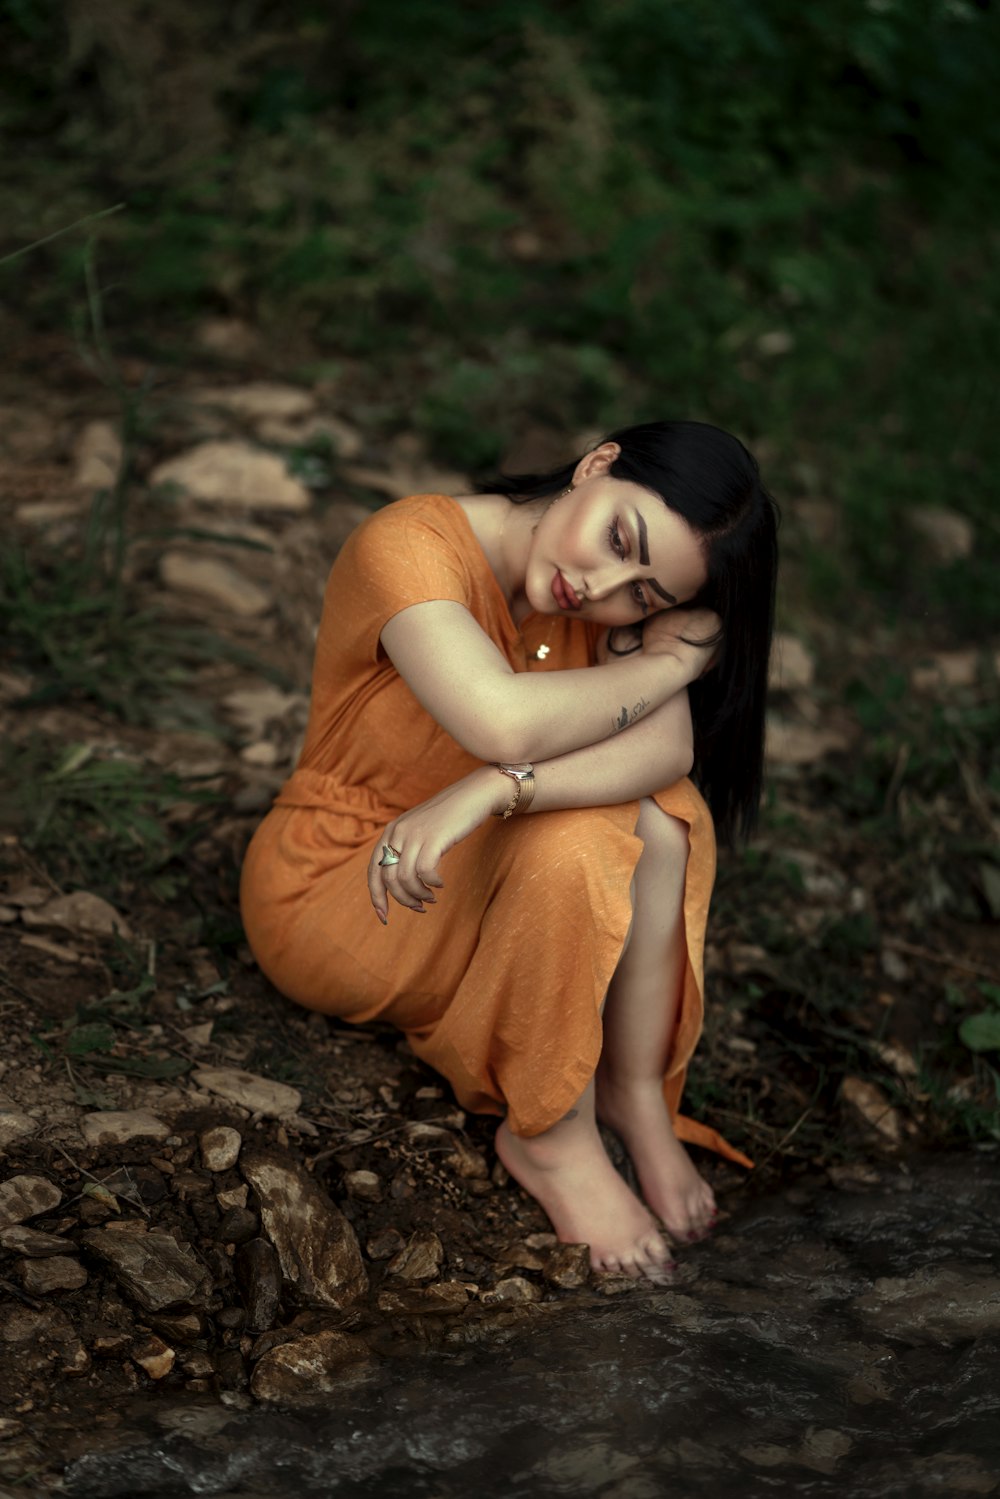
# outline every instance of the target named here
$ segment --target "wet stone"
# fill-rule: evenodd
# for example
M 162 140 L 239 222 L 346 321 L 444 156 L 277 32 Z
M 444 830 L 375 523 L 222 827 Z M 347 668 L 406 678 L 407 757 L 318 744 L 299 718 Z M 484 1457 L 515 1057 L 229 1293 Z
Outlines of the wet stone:
M 78 1260 L 67 1256 L 53 1256 L 40 1259 L 24 1259 L 18 1262 L 17 1271 L 24 1289 L 28 1294 L 43 1295 L 61 1291 L 71 1291 L 79 1289 L 88 1281 L 87 1271 Z
M 360 1338 L 334 1330 L 325 1330 L 284 1343 L 263 1355 L 255 1367 L 250 1386 L 252 1394 L 260 1401 L 294 1405 L 314 1404 L 356 1382 L 373 1368 L 374 1360 L 366 1344 Z
M 277 1316 L 281 1300 L 282 1284 L 281 1266 L 277 1251 L 268 1240 L 258 1237 L 241 1246 L 235 1257 L 235 1271 L 237 1284 L 246 1309 L 246 1326 L 250 1332 L 264 1332 L 272 1326 Z
M 484 1292 L 480 1298 L 483 1304 L 489 1306 L 522 1304 L 540 1300 L 542 1293 L 537 1285 L 520 1276 L 511 1276 L 500 1280 L 491 1291 Z
M 10 1178 L 0 1186 L 0 1228 L 18 1224 L 52 1210 L 62 1201 L 61 1190 L 45 1178 L 27 1175 L 19 1175 Z
M 387 1267 L 389 1273 L 409 1282 L 433 1279 L 438 1274 L 443 1263 L 444 1253 L 440 1239 L 435 1233 L 425 1231 L 413 1234 L 407 1244 L 391 1261 Z
M 389 1314 L 420 1315 L 438 1315 L 459 1312 L 468 1304 L 468 1293 L 463 1285 L 453 1282 L 443 1282 L 424 1288 L 386 1289 L 380 1292 L 377 1299 L 377 1306 L 380 1311 Z
M 368 1282 L 354 1228 L 309 1173 L 289 1160 L 264 1152 L 244 1152 L 240 1168 L 259 1199 L 263 1229 L 277 1250 L 284 1278 L 305 1300 L 344 1309 L 367 1290 Z
M 871 1292 L 855 1300 L 854 1305 L 881 1334 L 903 1338 L 910 1342 L 951 1344 L 984 1334 L 1000 1332 L 1000 1277 L 984 1267 L 938 1265 L 920 1269 L 906 1277 L 884 1277 L 877 1279 Z
M 562 1244 L 551 1253 L 544 1267 L 544 1278 L 551 1284 L 562 1289 L 574 1289 L 586 1284 L 590 1274 L 590 1260 L 589 1247 L 585 1244 Z
M 210 1290 L 209 1274 L 189 1251 L 182 1248 L 172 1236 L 159 1231 L 133 1235 L 105 1229 L 90 1229 L 81 1236 L 81 1241 L 111 1272 L 125 1291 L 149 1311 L 159 1311 L 178 1304 L 201 1304 Z

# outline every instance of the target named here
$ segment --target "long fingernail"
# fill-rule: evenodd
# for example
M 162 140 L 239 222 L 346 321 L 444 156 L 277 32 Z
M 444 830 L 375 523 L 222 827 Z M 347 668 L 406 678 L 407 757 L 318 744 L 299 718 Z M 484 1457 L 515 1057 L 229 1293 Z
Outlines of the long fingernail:
M 387 926 L 387 917 L 386 913 L 380 910 L 376 910 L 376 914 L 383 926 Z

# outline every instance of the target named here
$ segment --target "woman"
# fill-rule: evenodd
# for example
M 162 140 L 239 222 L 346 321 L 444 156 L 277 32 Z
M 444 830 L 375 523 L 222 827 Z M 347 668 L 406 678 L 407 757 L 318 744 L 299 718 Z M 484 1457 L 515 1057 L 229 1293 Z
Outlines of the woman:
M 675 1242 L 701 1238 L 716 1216 L 713 1197 L 679 1140 L 695 1141 L 749 1165 L 710 1128 L 676 1115 L 686 1068 L 702 1025 L 702 945 L 714 870 L 713 817 L 723 839 L 752 829 L 761 787 L 764 706 L 776 567 L 776 515 L 751 456 L 736 439 L 704 423 L 652 422 L 621 430 L 557 473 L 508 479 L 468 496 L 418 495 L 386 507 L 355 530 L 332 568 L 316 650 L 310 719 L 300 762 L 247 851 L 241 894 L 247 935 L 264 972 L 292 1000 L 352 1022 L 391 1021 L 406 1034 L 414 1052 L 445 1075 L 465 1108 L 504 1115 L 495 1140 L 501 1162 L 546 1211 L 561 1241 L 589 1243 L 593 1268 L 662 1281 L 672 1267 L 660 1223 Z M 633 1160 L 644 1200 L 633 1194 L 605 1155 L 596 1120 L 615 1128 Z

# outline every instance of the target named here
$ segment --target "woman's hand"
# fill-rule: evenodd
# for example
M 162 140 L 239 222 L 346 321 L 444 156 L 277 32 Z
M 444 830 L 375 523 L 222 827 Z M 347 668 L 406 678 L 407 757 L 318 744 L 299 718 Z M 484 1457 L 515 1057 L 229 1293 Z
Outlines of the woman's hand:
M 510 781 L 491 767 L 483 767 L 387 824 L 369 861 L 368 886 L 373 906 L 383 924 L 387 924 L 389 894 L 400 904 L 421 913 L 435 899 L 432 890 L 444 887 L 437 868 L 442 855 L 474 831 L 495 811 L 502 811 L 511 799 Z M 400 855 L 398 863 L 380 864 L 386 845 Z
M 719 637 L 723 626 L 719 616 L 709 608 L 675 608 L 661 611 L 646 620 L 643 627 L 642 648 L 644 654 L 668 654 L 691 666 L 691 681 L 704 674 L 714 664 L 721 642 Z M 690 643 L 703 641 L 705 645 Z

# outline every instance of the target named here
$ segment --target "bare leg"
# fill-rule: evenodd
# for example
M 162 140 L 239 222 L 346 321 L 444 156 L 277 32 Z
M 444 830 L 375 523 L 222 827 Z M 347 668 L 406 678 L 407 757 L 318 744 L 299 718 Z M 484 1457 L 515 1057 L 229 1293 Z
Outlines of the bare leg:
M 599 1135 L 595 1117 L 594 1080 L 563 1120 L 537 1136 L 516 1136 L 504 1122 L 497 1131 L 496 1146 L 500 1159 L 517 1181 L 541 1204 L 562 1242 L 588 1244 L 594 1270 L 624 1273 L 662 1283 L 669 1279 L 673 1266 L 669 1249 L 651 1214 L 635 1196 L 609 1160 Z
M 677 1014 L 686 959 L 682 906 L 688 848 L 687 826 L 662 812 L 653 800 L 643 799 L 636 830 L 646 846 L 635 870 L 632 926 L 627 944 L 610 985 L 603 1015 L 603 1048 L 596 1076 L 596 1112 L 601 1121 L 615 1129 L 630 1154 L 645 1198 L 676 1242 L 700 1239 L 710 1228 L 716 1212 L 713 1195 L 675 1135 L 663 1097 L 662 1082 Z

